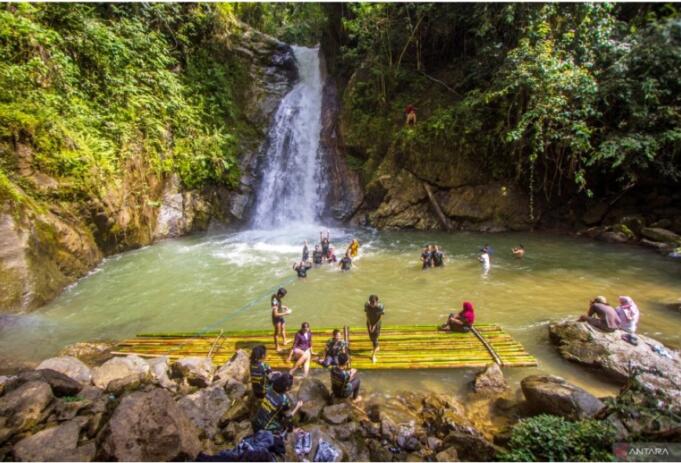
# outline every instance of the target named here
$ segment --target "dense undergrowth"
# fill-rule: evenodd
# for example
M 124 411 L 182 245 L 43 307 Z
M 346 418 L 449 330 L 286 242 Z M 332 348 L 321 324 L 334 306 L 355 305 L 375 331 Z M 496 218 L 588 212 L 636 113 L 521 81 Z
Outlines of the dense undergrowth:
M 121 173 L 130 157 L 140 156 L 150 169 L 158 173 L 178 172 L 185 186 L 192 188 L 212 183 L 232 184 L 238 180 L 235 137 L 248 128 L 239 122 L 238 96 L 246 76 L 238 61 L 219 51 L 236 27 L 231 5 L 172 4 L 6 4 L 0 10 L 0 196 L 15 201 L 29 201 L 22 191 L 31 191 L 20 174 L 21 156 L 12 155 L 21 143 L 31 148 L 31 168 L 50 175 L 70 187 L 60 189 L 74 195 L 94 193 Z
M 368 4 L 328 7 L 339 22 L 341 52 L 338 66 L 348 86 L 343 99 L 349 152 L 362 160 L 367 179 L 391 148 L 405 153 L 403 166 L 417 169 L 424 159 L 443 161 L 468 158 L 489 178 L 513 179 L 534 193 L 542 192 L 547 199 L 572 195 L 596 196 L 619 192 L 643 182 L 678 183 L 681 177 L 681 21 L 674 5 L 550 4 Z M 414 129 L 405 129 L 403 111 L 409 103 L 416 105 L 419 121 Z

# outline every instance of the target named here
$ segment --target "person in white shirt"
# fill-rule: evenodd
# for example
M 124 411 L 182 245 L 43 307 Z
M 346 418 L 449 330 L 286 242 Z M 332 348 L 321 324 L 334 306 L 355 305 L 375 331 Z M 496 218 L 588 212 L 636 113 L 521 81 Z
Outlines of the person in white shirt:
M 487 273 L 490 269 L 491 264 L 490 263 L 490 257 L 488 252 L 487 249 L 483 248 L 479 257 L 479 261 L 482 263 L 484 272 Z

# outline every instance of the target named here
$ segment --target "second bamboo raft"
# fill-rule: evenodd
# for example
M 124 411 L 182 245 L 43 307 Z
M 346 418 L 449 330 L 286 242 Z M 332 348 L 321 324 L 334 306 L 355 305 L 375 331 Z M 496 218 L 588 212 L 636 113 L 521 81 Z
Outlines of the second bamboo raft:
M 415 369 L 481 367 L 496 361 L 488 346 L 492 349 L 502 366 L 537 366 L 537 361 L 521 345 L 495 324 L 476 324 L 477 331 L 486 342 L 487 346 L 472 333 L 437 332 L 437 326 L 386 326 L 381 329 L 378 363 L 372 363 L 370 358 L 372 347 L 365 328 L 350 328 L 350 351 L 353 369 Z M 271 329 L 215 333 L 202 333 L 199 337 L 194 333 L 170 333 L 140 334 L 136 338 L 123 341 L 118 345 L 115 353 L 120 355 L 135 354 L 145 357 L 167 356 L 172 359 L 191 356 L 207 356 L 211 350 L 214 363 L 218 365 L 228 361 L 237 349 L 249 349 L 262 343 L 267 346 L 268 352 L 267 362 L 275 369 L 284 369 L 292 366 L 287 360 L 290 344 L 280 353 L 275 353 Z M 331 337 L 332 329 L 313 329 L 313 350 L 319 354 L 323 353 L 325 343 Z M 289 340 L 293 339 L 294 333 L 289 333 Z M 319 367 L 313 360 L 312 368 Z

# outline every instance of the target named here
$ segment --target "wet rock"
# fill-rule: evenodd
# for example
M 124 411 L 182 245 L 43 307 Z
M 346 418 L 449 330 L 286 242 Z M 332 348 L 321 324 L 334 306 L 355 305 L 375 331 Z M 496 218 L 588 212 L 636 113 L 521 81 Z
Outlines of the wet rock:
M 89 400 L 78 397 L 73 400 L 68 400 L 60 399 L 55 401 L 55 405 L 54 414 L 59 422 L 68 421 L 76 417 L 80 411 L 88 408 L 92 404 Z
M 473 386 L 476 392 L 489 392 L 491 393 L 502 392 L 508 388 L 507 384 L 502 371 L 498 364 L 493 363 L 488 365 L 485 369 L 477 374 L 476 375 Z
M 641 231 L 641 235 L 648 239 L 652 241 L 664 243 L 668 243 L 676 245 L 681 245 L 681 237 L 673 232 L 663 228 L 651 227 L 644 227 Z
M 337 426 L 334 428 L 335 436 L 338 440 L 342 441 L 346 441 L 351 439 L 351 438 L 359 433 L 360 428 L 359 424 L 355 421 L 351 421 L 341 426 Z
M 459 461 L 458 457 L 458 453 L 455 447 L 450 447 L 437 453 L 434 459 L 439 462 L 444 462 Z
M 111 380 L 107 385 L 105 391 L 108 393 L 116 395 L 121 395 L 126 392 L 131 392 L 136 390 L 140 388 L 143 383 L 144 376 L 138 373 L 134 373 L 125 377 Z
M 240 400 L 246 397 L 248 393 L 248 389 L 246 385 L 240 382 L 230 380 L 225 384 L 224 389 L 226 393 L 232 401 Z
M 329 391 L 323 382 L 316 378 L 308 377 L 303 380 L 297 392 L 297 400 L 303 400 L 303 405 L 300 410 L 301 417 L 305 421 L 313 421 L 319 418 L 323 408 L 328 404 L 331 398 Z
M 79 342 L 68 346 L 60 351 L 60 356 L 68 356 L 76 358 L 88 365 L 100 365 L 113 357 L 111 352 L 115 346 L 115 343 L 103 342 Z
M 633 346 L 622 339 L 623 332 L 606 333 L 596 329 L 585 323 L 573 321 L 558 323 L 549 324 L 550 340 L 558 347 L 559 353 L 566 359 L 597 369 L 610 378 L 623 384 L 634 374 L 638 374 L 637 378 L 644 388 L 651 390 L 660 389 L 665 391 L 669 397 L 673 408 L 681 409 L 681 363 L 678 352 L 667 348 L 656 340 L 643 335 L 637 335 L 639 342 L 637 346 Z
M 167 356 L 163 356 L 157 358 L 147 359 L 147 363 L 149 364 L 152 381 L 162 387 L 173 391 L 177 390 L 177 384 L 169 378 L 169 374 L 170 370 Z
M 201 437 L 211 439 L 216 435 L 220 421 L 225 413 L 231 408 L 232 401 L 225 392 L 223 388 L 219 386 L 214 386 L 209 388 L 203 389 L 193 394 L 183 397 L 178 401 L 178 405 L 193 422 L 201 432 Z
M 443 440 L 443 445 L 446 447 L 452 446 L 456 449 L 458 458 L 464 461 L 494 461 L 496 454 L 496 450 L 492 444 L 488 441 L 477 431 L 468 432 L 456 431 L 451 431 Z
M 346 403 L 340 403 L 335 405 L 330 405 L 323 408 L 322 412 L 322 416 L 324 420 L 331 424 L 336 425 L 340 424 L 345 423 L 351 419 L 352 413 L 352 409 L 350 405 Z
M 234 354 L 230 360 L 219 368 L 215 374 L 215 380 L 228 380 L 230 379 L 244 384 L 249 382 L 250 374 L 250 362 L 248 353 L 244 349 L 239 349 Z
M 120 461 L 155 461 L 194 460 L 200 450 L 201 444 L 198 437 L 199 432 L 192 422 L 175 402 L 168 391 L 158 388 L 148 392 L 135 392 L 124 397 L 112 416 L 104 431 L 105 438 L 100 449 L 99 459 L 112 459 Z
M 7 376 L 4 375 L 0 376 L 0 396 L 4 394 L 7 390 L 14 389 L 13 384 L 17 383 L 17 378 L 14 376 Z
M 45 369 L 53 370 L 61 373 L 82 384 L 90 384 L 92 377 L 90 369 L 80 360 L 71 356 L 62 356 L 47 359 L 40 363 L 37 368 L 38 370 Z
M 43 422 L 50 414 L 54 397 L 49 384 L 39 381 L 30 381 L 7 393 L 0 398 L 0 445 L 15 434 L 29 429 Z
M 172 369 L 173 377 L 181 378 L 190 385 L 198 387 L 207 387 L 212 381 L 214 368 L 211 359 L 204 357 L 187 357 L 178 360 L 172 364 Z
M 630 238 L 622 232 L 616 231 L 605 231 L 601 233 L 595 238 L 602 242 L 612 243 L 624 243 L 628 242 Z
M 239 421 L 248 417 L 250 413 L 251 402 L 247 400 L 240 400 L 238 401 L 233 401 L 231 406 L 223 415 L 220 421 L 220 424 L 223 425 L 231 421 Z
M 561 416 L 575 420 L 594 417 L 605 405 L 598 399 L 581 388 L 571 384 L 562 378 L 555 376 L 547 376 L 533 375 L 522 379 L 521 387 L 530 408 L 536 413 L 546 413 Z
M 423 409 L 420 415 L 427 427 L 440 435 L 444 435 L 453 430 L 467 430 L 472 429 L 472 425 L 465 415 L 465 408 L 457 400 L 450 396 L 443 394 L 428 394 L 423 401 Z
M 92 461 L 95 456 L 95 445 L 93 441 L 78 448 L 80 431 L 83 425 L 81 421 L 71 421 L 60 425 L 43 430 L 20 441 L 15 445 L 13 450 L 15 458 L 22 461 Z
M 141 382 L 147 379 L 150 371 L 149 365 L 141 357 L 134 355 L 130 355 L 125 357 L 116 357 L 109 360 L 102 365 L 92 369 L 92 380 L 94 385 L 102 389 L 106 390 L 112 381 L 122 380 L 112 386 L 112 387 L 118 390 L 123 389 L 125 384 L 129 385 L 137 381 Z
M 442 440 L 434 436 L 429 436 L 427 439 L 427 447 L 432 450 L 436 452 L 440 449 L 442 444 Z
M 405 450 L 410 452 L 420 450 L 421 444 L 419 440 L 416 436 L 416 429 L 415 422 L 412 422 L 400 424 L 397 431 L 395 441 L 398 446 Z
M 387 445 L 383 445 L 380 441 L 375 440 L 371 440 L 368 442 L 368 446 L 370 457 L 370 461 L 388 462 L 393 460 L 393 454 L 389 449 Z
M 245 420 L 240 422 L 234 421 L 230 421 L 223 431 L 223 437 L 228 441 L 232 441 L 236 443 L 240 442 L 244 438 L 254 433 L 250 420 Z
M 49 384 L 54 395 L 58 397 L 73 396 L 79 393 L 83 387 L 82 384 L 59 372 L 49 369 L 42 369 L 38 370 L 27 370 L 20 372 L 17 376 L 16 386 L 31 381 L 41 381 Z

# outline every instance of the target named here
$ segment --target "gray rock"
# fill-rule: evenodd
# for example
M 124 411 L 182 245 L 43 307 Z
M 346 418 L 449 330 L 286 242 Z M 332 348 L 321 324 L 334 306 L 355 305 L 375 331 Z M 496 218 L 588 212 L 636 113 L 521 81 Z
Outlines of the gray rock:
M 502 392 L 508 388 L 506 381 L 499 365 L 495 363 L 488 364 L 485 369 L 477 374 L 476 375 L 473 386 L 476 392 L 492 392 L 490 393 Z
M 546 413 L 561 416 L 575 420 L 594 417 L 605 405 L 601 401 L 583 389 L 571 384 L 562 378 L 555 376 L 547 376 L 533 375 L 522 379 L 521 387 L 530 409 L 537 413 Z
M 336 425 L 342 424 L 347 422 L 351 419 L 352 413 L 352 409 L 350 405 L 346 403 L 340 403 L 335 405 L 330 405 L 323 408 L 322 412 L 322 416 L 324 420 L 331 424 Z
M 43 422 L 49 415 L 52 409 L 52 404 L 54 397 L 50 387 L 46 382 L 32 381 L 20 386 L 16 389 L 0 397 L 0 445 L 15 434 L 29 429 Z
M 7 376 L 4 375 L 0 376 L 0 396 L 4 394 L 6 390 L 13 389 L 12 385 L 17 382 L 17 378 L 14 376 Z
M 130 392 L 139 389 L 143 382 L 144 376 L 138 373 L 134 373 L 127 376 L 121 378 L 117 378 L 110 381 L 108 383 L 105 390 L 108 393 L 116 395 L 121 395 L 126 392 Z
M 215 374 L 215 378 L 219 380 L 226 380 L 231 379 L 245 384 L 249 382 L 250 374 L 250 362 L 248 353 L 244 349 L 239 349 L 234 354 L 230 360 L 219 368 Z
M 211 360 L 206 357 L 187 357 L 178 360 L 172 364 L 172 373 L 174 378 L 181 378 L 191 385 L 198 387 L 207 387 L 212 381 L 214 368 Z
M 455 447 L 450 447 L 437 453 L 435 457 L 436 461 L 441 462 L 448 462 L 459 461 L 458 457 L 458 453 Z
M 201 437 L 211 439 L 214 437 L 218 430 L 218 426 L 223 416 L 231 407 L 232 401 L 225 392 L 223 388 L 219 386 L 214 386 L 209 388 L 203 389 L 193 394 L 183 397 L 178 401 L 178 405 L 201 431 Z
M 623 233 L 618 231 L 605 231 L 596 237 L 599 241 L 603 241 L 609 243 L 625 243 L 629 241 L 629 237 Z
M 59 372 L 49 369 L 42 369 L 38 370 L 27 370 L 20 372 L 17 376 L 17 385 L 32 381 L 40 381 L 47 382 L 50 386 L 55 396 L 60 397 L 77 395 L 83 388 L 82 384 Z
M 329 402 L 331 398 L 329 391 L 322 381 L 316 378 L 306 377 L 300 385 L 297 395 L 297 399 L 303 401 L 303 405 L 300 410 L 301 417 L 305 421 L 313 421 L 319 418 L 322 410 Z
M 194 460 L 201 448 L 197 428 L 176 403 L 168 391 L 156 388 L 149 392 L 135 392 L 124 397 L 112 416 L 103 433 L 105 437 L 101 447 L 101 459 L 112 459 L 120 461 L 157 461 Z
M 673 232 L 663 228 L 651 227 L 644 227 L 641 231 L 642 236 L 652 241 L 665 243 L 669 243 L 677 245 L 681 245 L 681 237 Z
M 236 443 L 240 442 L 243 438 L 253 434 L 252 424 L 251 424 L 250 420 L 239 421 L 241 422 L 232 421 L 224 428 L 223 435 L 226 440 Z
M 621 339 L 622 331 L 607 333 L 596 329 L 585 323 L 574 321 L 549 324 L 550 339 L 558 348 L 560 355 L 569 360 L 597 369 L 610 378 L 622 384 L 636 373 L 639 382 L 649 390 L 664 390 L 673 408 L 681 410 L 681 363 L 678 352 L 667 348 L 658 341 L 643 335 L 637 335 L 639 342 L 636 347 Z M 659 354 L 655 350 L 668 353 L 669 357 Z
M 169 370 L 168 356 L 163 356 L 157 358 L 147 359 L 147 363 L 149 364 L 152 381 L 162 387 L 173 391 L 177 390 L 177 384 L 169 378 L 170 368 Z
M 468 432 L 456 431 L 451 431 L 444 439 L 442 444 L 446 447 L 453 446 L 457 452 L 457 457 L 464 461 L 494 461 L 496 454 L 496 450 L 492 443 L 488 441 L 477 431 Z
M 70 345 L 61 350 L 59 355 L 74 357 L 89 365 L 100 365 L 113 357 L 111 352 L 115 346 L 115 343 L 105 342 L 79 342 Z
M 87 385 L 91 383 L 92 374 L 90 370 L 83 362 L 76 358 L 71 356 L 62 356 L 60 357 L 54 357 L 45 360 L 38 365 L 37 369 L 50 369 L 61 373 L 82 384 Z
M 15 445 L 13 451 L 16 459 L 23 461 L 92 461 L 95 456 L 95 446 L 93 442 L 78 448 L 79 436 L 83 422 L 71 421 L 60 425 L 43 430 L 20 441 Z
M 141 357 L 134 355 L 130 355 L 125 357 L 116 357 L 109 360 L 100 366 L 92 369 L 92 380 L 94 385 L 102 389 L 106 390 L 110 382 L 117 380 L 123 380 L 127 382 L 133 381 L 128 377 L 134 376 L 140 382 L 146 379 L 150 372 L 150 367 Z

